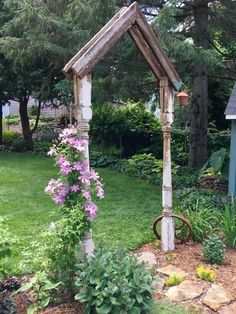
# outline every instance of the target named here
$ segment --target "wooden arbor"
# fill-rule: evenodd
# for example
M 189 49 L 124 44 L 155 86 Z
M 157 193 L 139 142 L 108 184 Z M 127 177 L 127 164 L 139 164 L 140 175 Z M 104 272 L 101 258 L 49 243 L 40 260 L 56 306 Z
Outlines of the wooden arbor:
M 66 65 L 63 70 L 66 75 L 73 79 L 75 104 L 77 108 L 77 120 L 80 127 L 82 137 L 88 139 L 89 126 L 89 122 L 92 117 L 91 102 L 91 73 L 93 68 L 112 47 L 125 32 L 128 32 L 135 43 L 148 63 L 156 78 L 159 83 L 160 91 L 161 119 L 163 126 L 164 147 L 163 160 L 164 164 L 162 196 L 163 212 L 164 217 L 162 220 L 162 247 L 164 251 L 169 251 L 174 250 L 174 226 L 172 216 L 172 189 L 171 166 L 170 137 L 171 127 L 173 120 L 173 106 L 174 90 L 179 90 L 182 85 L 182 83 L 174 67 L 161 47 L 159 42 L 150 26 L 141 12 L 135 1 L 131 6 L 122 8 Z M 87 147 L 87 157 L 89 161 L 89 151 Z

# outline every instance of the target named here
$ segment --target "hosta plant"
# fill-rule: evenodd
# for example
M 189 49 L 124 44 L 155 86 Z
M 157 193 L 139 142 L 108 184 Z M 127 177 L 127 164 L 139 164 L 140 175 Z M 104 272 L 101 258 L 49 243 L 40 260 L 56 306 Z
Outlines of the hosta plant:
M 136 256 L 129 254 L 119 248 L 118 250 L 108 251 L 100 250 L 84 264 L 79 264 L 78 278 L 76 282 L 79 292 L 76 296 L 76 300 L 83 304 L 84 306 L 85 313 L 100 313 L 104 314 L 109 313 L 147 313 L 150 311 L 152 303 L 152 290 L 151 286 L 152 280 L 152 274 L 145 268 L 144 264 L 139 264 Z

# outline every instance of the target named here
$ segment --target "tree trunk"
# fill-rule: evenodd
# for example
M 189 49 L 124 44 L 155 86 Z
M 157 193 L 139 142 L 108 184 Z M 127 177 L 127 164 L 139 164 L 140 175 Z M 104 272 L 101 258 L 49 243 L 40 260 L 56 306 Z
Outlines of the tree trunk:
M 200 62 L 194 65 L 194 71 L 192 95 L 192 102 L 190 110 L 190 119 L 191 123 L 190 128 L 190 139 L 189 162 L 189 167 L 194 168 L 200 167 L 204 164 L 208 157 L 207 144 L 208 115 L 208 86 L 207 65 Z M 208 48 L 208 0 L 194 0 L 192 5 L 194 20 L 194 31 L 193 38 L 196 46 L 206 49 Z
M 41 111 L 41 107 L 42 103 L 39 99 L 38 103 L 37 114 L 34 127 L 33 127 L 31 131 L 32 135 L 34 134 L 38 127 L 40 117 Z
M 3 116 L 2 111 L 3 103 L 1 99 L 0 100 L 0 145 L 4 144 L 3 143 Z
M 32 133 L 30 129 L 30 124 L 27 109 L 28 102 L 28 98 L 27 96 L 20 99 L 20 115 L 22 128 L 22 132 L 24 137 L 26 148 L 28 150 L 32 150 L 33 148 L 33 144 Z

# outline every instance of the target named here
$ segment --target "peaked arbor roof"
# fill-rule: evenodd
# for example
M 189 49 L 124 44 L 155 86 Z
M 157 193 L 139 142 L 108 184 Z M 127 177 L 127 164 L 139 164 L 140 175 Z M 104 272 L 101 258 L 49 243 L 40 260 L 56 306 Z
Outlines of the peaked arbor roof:
M 158 40 L 154 32 L 139 9 L 138 5 L 135 1 L 130 7 L 122 7 L 104 27 L 65 65 L 63 72 L 70 75 L 73 72 L 81 78 L 90 73 L 92 69 L 114 45 L 125 32 L 127 31 L 137 46 L 148 63 L 151 69 L 158 80 L 164 77 L 168 77 L 173 86 L 178 91 L 182 85 L 182 83 L 173 65 L 167 57 Z
M 232 93 L 231 94 L 230 98 L 225 111 L 225 115 L 236 115 L 236 82 L 235 82 Z

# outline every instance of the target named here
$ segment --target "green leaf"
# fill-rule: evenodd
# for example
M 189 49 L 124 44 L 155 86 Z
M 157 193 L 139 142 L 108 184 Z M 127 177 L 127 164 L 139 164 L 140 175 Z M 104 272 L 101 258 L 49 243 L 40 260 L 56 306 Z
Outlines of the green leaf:
M 46 298 L 45 300 L 41 301 L 40 306 L 41 304 L 41 308 L 45 308 L 49 303 L 50 299 L 50 297 Z
M 44 290 L 50 290 L 55 289 L 60 285 L 63 283 L 61 282 L 54 283 L 48 280 L 46 280 L 46 285 L 44 286 Z
M 32 282 L 28 282 L 30 283 L 27 283 L 23 285 L 17 290 L 11 294 L 13 296 L 21 292 L 24 292 L 32 288 Z
M 220 150 L 213 153 L 210 158 L 210 164 L 212 168 L 216 171 L 219 171 L 222 167 L 225 157 L 226 153 L 226 149 L 225 148 L 221 148 Z
M 136 296 L 137 301 L 139 304 L 143 302 L 143 298 L 142 295 L 138 294 Z
M 112 308 L 113 307 L 109 304 L 103 304 L 102 306 L 98 308 L 97 306 L 96 309 L 96 310 L 98 314 L 106 314 L 111 312 Z
M 34 314 L 38 309 L 38 307 L 34 304 L 30 305 L 30 306 L 27 310 L 27 314 Z

